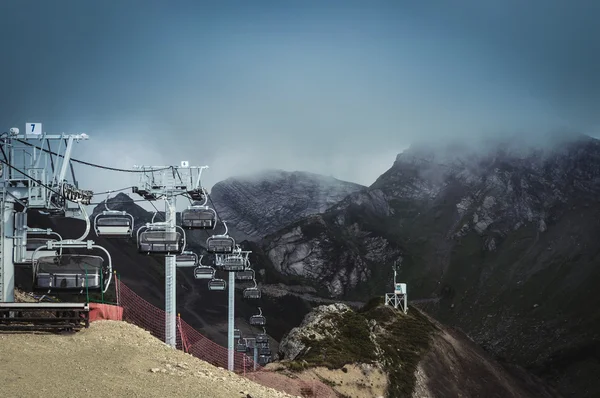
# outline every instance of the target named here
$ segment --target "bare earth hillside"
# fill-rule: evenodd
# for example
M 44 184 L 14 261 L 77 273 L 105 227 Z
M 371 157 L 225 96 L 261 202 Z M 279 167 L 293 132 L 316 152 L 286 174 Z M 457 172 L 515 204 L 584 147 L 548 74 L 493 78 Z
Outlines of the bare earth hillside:
M 54 397 L 61 398 L 71 396 L 124 397 L 211 397 L 217 398 L 248 397 L 293 397 L 291 395 L 268 388 L 226 370 L 216 367 L 180 351 L 172 349 L 142 329 L 124 322 L 108 321 L 98 321 L 91 324 L 89 328 L 72 335 L 40 334 L 0 334 L 0 384 L 3 388 L 2 397 Z

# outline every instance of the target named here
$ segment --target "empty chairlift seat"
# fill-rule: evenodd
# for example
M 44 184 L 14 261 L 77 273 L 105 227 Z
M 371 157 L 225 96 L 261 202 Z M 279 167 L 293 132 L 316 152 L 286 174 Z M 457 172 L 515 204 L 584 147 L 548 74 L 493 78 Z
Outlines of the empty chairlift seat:
M 225 290 L 227 285 L 225 280 L 213 278 L 208 283 L 208 289 L 211 291 L 223 291 Z
M 194 270 L 194 275 L 195 279 L 209 279 L 207 280 L 213 279 L 215 274 L 215 270 L 213 267 L 202 264 L 203 255 L 200 255 L 198 259 L 198 265 Z
M 234 329 L 233 333 L 234 337 L 234 339 L 240 339 L 242 335 L 241 336 L 241 332 L 240 329 Z
M 206 280 L 204 279 L 209 279 L 209 280 L 214 278 L 215 270 L 215 269 L 209 266 L 201 265 L 200 265 L 194 269 L 194 275 L 195 279 Z
M 243 298 L 248 299 L 260 299 L 261 297 L 261 291 L 256 287 L 250 287 L 243 290 Z
M 221 265 L 224 271 L 233 272 L 237 272 L 244 271 L 245 267 L 246 259 L 241 255 L 235 254 L 230 255 L 226 255 L 222 258 Z
M 226 235 L 214 235 L 207 238 L 206 244 L 208 253 L 221 254 L 228 254 L 232 253 L 236 246 L 234 238 L 230 236 Z
M 245 353 L 247 350 L 247 346 L 246 344 L 243 340 L 239 339 L 236 345 L 236 351 L 239 352 Z
M 92 291 L 101 289 L 103 281 L 103 267 L 104 261 L 102 257 L 97 256 L 85 255 L 66 254 L 61 256 L 53 256 L 41 257 L 35 261 L 35 272 L 34 289 L 38 291 L 51 292 L 82 292 L 87 289 Z
M 94 228 L 97 236 L 109 238 L 126 238 L 131 236 L 133 231 L 134 220 L 133 216 L 125 212 L 115 211 L 105 211 L 98 214 L 94 219 Z
M 271 349 L 268 347 L 258 347 L 258 351 L 259 355 L 271 356 Z
M 180 254 L 176 256 L 176 266 L 179 267 L 193 267 L 197 265 L 198 261 L 198 256 L 193 252 L 189 251 L 185 251 Z
M 261 297 L 261 291 L 258 289 L 257 284 L 255 279 L 253 277 L 252 281 L 253 281 L 255 286 L 244 289 L 243 294 L 243 298 L 248 299 L 260 299 Z M 251 270 L 251 271 L 254 276 L 254 270 Z
M 203 206 L 193 205 L 182 211 L 182 227 L 185 229 L 213 229 L 216 227 L 217 217 L 215 210 L 207 206 Z
M 269 343 L 268 335 L 265 333 L 258 333 L 255 338 L 256 343 Z
M 249 321 L 250 325 L 257 326 L 265 326 L 266 324 L 266 319 L 262 314 L 262 310 L 259 306 L 259 314 L 251 316 Z
M 254 278 L 254 271 L 250 269 L 246 269 L 244 270 L 236 273 L 235 275 L 235 279 L 239 281 L 252 281 Z
M 266 318 L 262 315 L 252 315 L 250 318 L 250 325 L 257 326 L 262 326 L 266 325 Z
M 161 254 L 168 255 L 181 253 L 184 244 L 182 234 L 176 231 L 147 230 L 142 232 L 139 236 L 138 248 L 140 253 L 153 254 Z

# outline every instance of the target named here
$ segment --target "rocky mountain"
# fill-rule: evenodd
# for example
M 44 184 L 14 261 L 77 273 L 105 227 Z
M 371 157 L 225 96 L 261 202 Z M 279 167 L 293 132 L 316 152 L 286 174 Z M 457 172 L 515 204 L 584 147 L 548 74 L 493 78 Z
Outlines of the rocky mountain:
M 390 397 L 412 397 L 416 398 L 460 396 L 471 397 L 558 397 L 557 393 L 536 378 L 519 369 L 514 369 L 510 372 L 484 352 L 460 332 L 443 326 L 414 308 L 407 315 L 383 304 L 379 298 L 356 312 L 341 303 L 318 307 L 306 316 L 301 325 L 291 330 L 281 342 L 280 351 L 284 363 L 289 369 L 303 371 L 316 367 L 326 367 L 330 371 L 321 371 L 319 376 L 341 394 L 351 385 L 358 382 L 362 397 L 373 397 L 384 395 Z M 364 381 L 354 376 L 349 380 L 338 381 L 335 369 L 340 369 L 345 373 L 358 366 L 367 376 Z M 372 381 L 385 380 L 383 392 Z
M 219 195 L 219 188 L 213 189 L 214 201 L 223 218 L 227 217 L 241 225 L 253 219 L 261 228 L 242 227 L 245 234 L 255 234 L 244 246 L 254 250 L 253 259 L 261 283 L 295 289 L 299 293 L 266 296 L 263 311 L 268 306 L 276 318 L 274 327 L 276 339 L 300 321 L 312 305 L 305 300 L 308 295 L 362 301 L 374 295 L 380 295 L 391 288 L 391 264 L 400 257 L 404 259 L 399 278 L 408 283 L 409 300 L 418 299 L 419 304 L 438 320 L 461 329 L 491 354 L 507 363 L 517 364 L 537 373 L 559 389 L 564 396 L 586 397 L 600 394 L 600 382 L 590 376 L 600 371 L 599 348 L 600 318 L 595 310 L 600 301 L 594 290 L 600 279 L 598 268 L 600 249 L 595 240 L 599 233 L 600 147 L 598 141 L 587 137 L 579 137 L 556 145 L 530 146 L 522 142 L 470 147 L 466 145 L 441 148 L 414 146 L 398 156 L 393 166 L 368 189 L 356 189 L 321 213 L 326 203 L 302 219 L 301 213 L 312 200 L 304 199 L 304 206 L 296 206 L 281 188 L 279 200 L 248 200 L 242 193 L 260 195 L 277 191 L 275 185 L 256 179 L 251 188 L 233 190 L 231 196 Z M 220 341 L 225 328 L 212 326 L 214 310 L 206 308 L 214 295 L 200 290 L 189 277 L 182 277 L 182 295 L 187 311 L 198 319 L 199 329 L 206 328 Z M 131 263 L 132 282 L 144 289 L 136 268 L 143 265 Z M 293 222 L 280 228 L 291 208 L 298 212 Z M 156 286 L 148 289 L 150 295 L 161 295 L 163 280 L 157 280 Z M 228 214 L 222 203 L 236 203 L 246 203 Z M 249 314 L 255 309 L 240 300 L 239 312 Z M 244 220 L 232 214 L 252 215 Z M 188 299 L 191 294 L 202 298 Z
M 576 137 L 542 147 L 518 141 L 470 148 L 465 145 L 444 148 L 414 147 L 399 155 L 393 166 L 368 189 L 350 195 L 323 213 L 304 218 L 266 237 L 260 244 L 269 268 L 285 277 L 302 279 L 323 294 L 333 297 L 358 300 L 383 293 L 391 288 L 392 263 L 400 257 L 404 259 L 399 277 L 408 284 L 409 299 L 425 299 L 427 311 L 443 322 L 460 328 L 497 358 L 526 367 L 557 386 L 564 396 L 600 396 L 600 382 L 590 376 L 600 371 L 600 317 L 597 310 L 600 300 L 594 289 L 600 281 L 600 247 L 596 241 L 600 233 L 600 141 L 587 137 Z
M 232 235 L 237 239 L 256 240 L 308 215 L 321 213 L 350 194 L 361 191 L 367 187 L 356 184 L 317 174 L 299 171 L 291 172 L 279 170 L 268 170 L 257 174 L 229 178 L 214 185 L 211 191 L 211 197 L 220 217 L 228 222 L 232 229 Z

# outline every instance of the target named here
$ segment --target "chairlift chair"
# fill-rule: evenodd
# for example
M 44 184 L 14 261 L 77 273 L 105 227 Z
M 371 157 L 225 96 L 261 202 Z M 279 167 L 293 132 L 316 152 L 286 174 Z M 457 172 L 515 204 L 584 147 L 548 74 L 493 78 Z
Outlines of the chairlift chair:
M 216 278 L 212 278 L 208 283 L 208 289 L 211 291 L 223 291 L 226 289 L 227 285 L 225 280 Z
M 254 280 L 255 274 L 254 275 L 254 270 L 247 268 L 242 271 L 236 272 L 235 277 L 236 280 L 241 281 L 250 281 Z
M 96 216 L 94 220 L 96 236 L 110 238 L 124 238 L 131 237 L 133 229 L 134 221 L 133 216 L 125 212 L 108 212 L 104 211 Z
M 257 348 L 268 348 L 269 346 L 269 342 L 259 342 L 255 343 Z
M 236 351 L 239 352 L 245 353 L 247 350 L 247 346 L 245 342 L 243 340 L 239 339 L 236 345 Z
M 110 253 L 103 247 L 95 244 L 91 240 L 83 241 L 90 228 L 90 221 L 80 200 L 78 204 L 86 222 L 86 229 L 83 235 L 77 240 L 46 241 L 46 250 L 59 250 L 59 254 L 39 257 L 38 253 L 45 249 L 39 246 L 32 255 L 33 287 L 34 291 L 42 291 L 48 293 L 74 293 L 83 294 L 87 291 L 95 291 L 100 290 L 104 293 L 108 290 L 112 277 L 112 261 Z M 104 252 L 108 260 L 106 264 L 101 256 L 94 255 L 70 254 L 62 254 L 63 249 L 79 249 L 92 250 L 97 249 Z
M 225 221 L 222 222 L 225 227 L 225 233 L 221 235 L 215 235 L 208 237 L 206 243 L 208 253 L 221 254 L 229 254 L 233 253 L 236 246 L 235 239 L 228 235 L 228 229 Z
M 272 353 L 270 348 L 268 347 L 258 347 L 258 351 L 259 355 L 271 356 Z
M 110 210 L 108 206 L 109 193 L 104 203 L 105 209 L 94 217 L 94 228 L 95 232 L 98 237 L 113 238 L 127 238 L 132 236 L 134 225 L 134 217 L 125 211 Z
M 245 261 L 244 257 L 240 254 L 230 254 L 228 255 L 224 255 L 220 260 L 220 264 L 224 271 L 231 272 L 239 272 L 245 270 Z
M 137 233 L 138 243 L 138 251 L 141 253 L 157 255 L 174 255 L 181 254 L 185 248 L 185 233 L 181 227 L 176 226 L 182 231 L 166 231 L 167 227 L 165 223 L 149 223 L 139 229 Z
M 176 266 L 179 267 L 193 267 L 197 265 L 198 263 L 198 255 L 195 253 L 191 251 L 183 251 L 182 253 L 176 256 Z
M 241 339 L 242 336 L 241 333 L 240 329 L 234 329 L 233 333 L 234 339 Z
M 204 195 L 204 204 L 194 203 L 186 209 L 182 211 L 182 228 L 193 230 L 195 229 L 202 230 L 215 229 L 217 222 L 217 214 L 215 210 L 206 205 L 207 197 L 208 196 Z
M 264 327 L 263 328 L 263 332 L 261 333 L 257 333 L 255 337 L 255 341 L 258 343 L 268 343 L 269 341 L 268 336 Z
M 55 292 L 74 292 L 83 293 L 85 289 L 92 291 L 96 291 L 102 288 L 101 284 L 103 277 L 102 273 L 103 269 L 103 258 L 99 256 L 82 255 L 72 254 L 65 254 L 61 256 L 51 256 L 41 257 L 36 260 L 36 271 L 34 277 L 34 290 L 46 292 L 50 293 Z
M 249 287 L 243 290 L 243 298 L 248 299 L 260 299 L 261 297 L 261 291 L 257 286 L 256 279 L 253 279 L 254 285 L 253 287 Z
M 202 261 L 203 255 L 200 255 L 198 261 L 198 265 L 194 270 L 194 275 L 195 279 L 213 279 L 215 274 L 215 270 L 213 267 L 204 265 L 203 266 Z
M 262 314 L 262 309 L 258 306 L 259 314 L 253 315 L 251 316 L 249 321 L 250 325 L 255 326 L 265 326 L 266 324 L 266 319 Z

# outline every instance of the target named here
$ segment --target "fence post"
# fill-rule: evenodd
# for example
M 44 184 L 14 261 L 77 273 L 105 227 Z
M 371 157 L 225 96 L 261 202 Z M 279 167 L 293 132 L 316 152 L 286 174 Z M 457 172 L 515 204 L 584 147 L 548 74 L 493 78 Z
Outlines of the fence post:
M 113 271 L 115 283 L 115 287 L 116 301 L 117 306 L 120 306 L 120 302 L 119 287 L 119 281 L 117 277 L 117 272 L 115 271 L 117 270 Z

